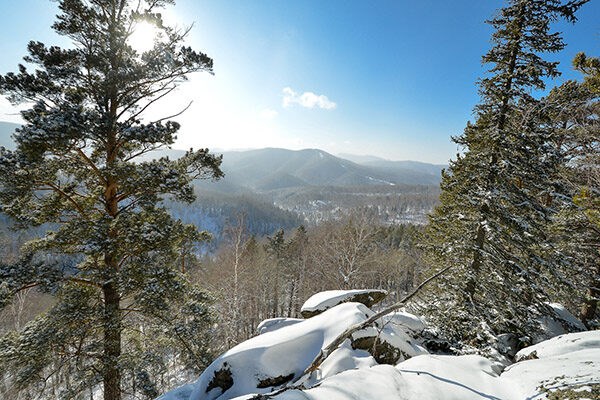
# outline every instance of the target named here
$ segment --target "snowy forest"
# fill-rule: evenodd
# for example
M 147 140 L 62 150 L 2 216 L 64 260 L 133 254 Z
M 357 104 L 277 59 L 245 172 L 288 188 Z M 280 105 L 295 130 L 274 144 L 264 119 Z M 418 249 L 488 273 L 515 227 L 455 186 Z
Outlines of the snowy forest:
M 312 201 L 315 187 L 291 194 L 286 192 L 268 206 L 254 200 L 222 205 L 223 198 L 207 192 L 205 181 L 222 180 L 224 156 L 203 148 L 172 156 L 160 152 L 173 146 L 180 128 L 177 117 L 149 114 L 150 107 L 167 99 L 194 74 L 213 74 L 213 58 L 184 44 L 190 30 L 166 25 L 161 12 L 176 5 L 174 0 L 57 0 L 59 12 L 52 29 L 73 45 L 65 48 L 33 41 L 15 72 L 0 75 L 0 94 L 27 108 L 20 113 L 24 122 L 13 132 L 14 148 L 0 147 L 0 399 L 204 400 L 251 399 L 600 399 L 600 57 L 580 52 L 567 67 L 551 58 L 567 46 L 556 24 L 573 25 L 589 0 L 507 0 L 487 22 L 493 30 L 489 49 L 482 57 L 485 72 L 476 83 L 480 100 L 462 134 L 452 138 L 461 150 L 442 172 L 439 188 L 404 186 L 376 197 L 362 192 L 359 199 L 333 187 L 323 199 L 345 205 L 318 214 L 309 209 L 293 214 L 294 206 Z M 128 41 L 139 23 L 153 24 L 161 33 L 151 49 L 140 51 Z M 430 210 L 425 220 L 400 220 L 394 209 Z M 579 79 L 552 86 L 562 67 L 578 70 Z M 208 232 L 210 210 L 227 208 L 227 216 Z

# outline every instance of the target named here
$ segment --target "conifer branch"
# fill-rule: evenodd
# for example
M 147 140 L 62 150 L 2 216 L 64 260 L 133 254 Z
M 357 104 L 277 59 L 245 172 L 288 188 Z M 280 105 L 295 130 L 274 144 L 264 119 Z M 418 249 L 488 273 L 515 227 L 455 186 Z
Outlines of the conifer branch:
M 104 184 L 106 183 L 106 179 L 98 167 L 85 153 L 81 148 L 77 148 L 76 151 L 80 158 L 86 162 L 92 169 L 96 174 L 98 178 L 100 178 L 101 182 Z
M 81 216 L 86 217 L 87 217 L 87 213 L 86 212 L 80 204 L 71 196 L 67 193 L 63 191 L 60 187 L 56 185 L 51 182 L 43 182 L 43 183 L 54 191 L 62 196 L 74 206 L 80 214 Z

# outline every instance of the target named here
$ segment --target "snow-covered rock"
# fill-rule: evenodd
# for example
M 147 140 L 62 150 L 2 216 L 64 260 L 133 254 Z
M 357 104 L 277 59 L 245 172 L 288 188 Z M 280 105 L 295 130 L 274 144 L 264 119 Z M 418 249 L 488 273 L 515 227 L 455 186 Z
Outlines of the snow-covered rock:
M 331 290 L 318 293 L 312 296 L 305 302 L 301 308 L 301 313 L 304 318 L 310 318 L 342 303 L 351 302 L 358 302 L 370 307 L 384 299 L 387 295 L 386 290 L 370 289 L 360 289 L 358 290 Z
M 379 364 L 395 364 L 421 354 L 428 354 L 428 351 L 422 346 L 418 342 L 411 334 L 411 330 L 402 325 L 392 324 L 390 322 L 376 326 L 368 327 L 352 334 L 352 347 L 356 349 L 361 349 L 370 351 Z
M 362 322 L 374 313 L 364 305 L 357 303 L 345 303 L 313 318 L 259 335 L 239 344 L 216 359 L 202 374 L 196 384 L 190 400 L 224 400 L 251 393 L 266 393 L 299 377 L 324 347 L 332 341 L 349 326 Z
M 330 356 L 321 364 L 318 375 L 315 379 L 319 381 L 333 376 L 347 370 L 362 369 L 369 368 L 377 364 L 377 362 L 373 356 L 368 352 L 363 350 L 353 349 L 350 343 L 346 341 L 336 350 L 332 352 Z
M 521 350 L 514 358 L 519 361 L 509 366 L 477 355 L 452 356 L 427 354 L 418 337 L 424 328 L 423 322 L 411 314 L 399 312 L 385 316 L 374 325 L 356 332 L 337 349 L 329 355 L 314 373 L 301 377 L 302 373 L 322 350 L 347 328 L 364 321 L 375 313 L 363 304 L 343 302 L 307 320 L 274 319 L 265 321 L 262 325 L 264 333 L 236 346 L 215 360 L 194 384 L 189 384 L 161 396 L 160 400 L 248 400 L 259 394 L 271 393 L 269 398 L 283 400 L 416 400 L 426 399 L 447 400 L 465 400 L 476 399 L 499 400 L 548 399 L 553 391 L 565 399 L 600 399 L 600 331 L 593 331 L 565 334 Z M 391 360 L 402 361 L 394 365 L 380 364 Z
M 452 356 L 422 355 L 398 364 L 398 366 L 378 365 L 368 369 L 349 370 L 323 381 L 319 386 L 303 391 L 287 391 L 273 398 L 279 400 L 294 400 L 298 399 L 329 400 L 431 400 L 510 399 L 511 389 L 499 384 L 499 370 L 491 361 L 479 356 Z
M 571 332 L 586 331 L 587 329 L 583 323 L 562 305 L 557 303 L 546 303 L 554 315 L 548 315 L 540 318 L 539 322 L 541 330 L 538 334 L 533 337 L 533 344 L 538 343 L 551 338 Z
M 160 399 L 181 400 L 225 400 L 249 394 L 268 393 L 299 378 L 304 371 L 320 352 L 324 348 L 349 327 L 363 322 L 375 313 L 361 303 L 342 303 L 312 318 L 304 320 L 274 319 L 268 320 L 261 324 L 264 333 L 239 344 L 216 359 L 202 374 L 191 390 L 187 387 L 166 395 Z M 417 317 L 404 313 L 398 313 L 381 320 L 375 325 L 355 332 L 351 340 L 347 340 L 324 361 L 317 372 L 309 377 L 304 377 L 304 384 L 311 385 L 347 370 L 368 368 L 383 362 L 392 363 L 427 352 L 412 335 L 415 330 L 419 330 L 421 326 Z
M 415 334 L 421 333 L 425 328 L 425 323 L 418 317 L 413 314 L 407 312 L 401 311 L 397 311 L 384 316 L 381 320 L 384 325 L 392 325 L 411 332 Z
M 549 394 L 554 391 L 567 390 L 578 393 L 577 397 L 559 397 L 566 399 L 597 399 L 600 392 L 600 330 L 565 335 L 533 346 L 533 351 L 541 353 L 541 358 L 518 362 L 502 371 L 503 366 L 477 355 L 456 356 L 422 355 L 400 363 L 395 367 L 384 365 L 376 365 L 370 368 L 347 370 L 322 381 L 318 386 L 305 390 L 288 390 L 272 398 L 278 400 L 420 400 L 425 399 L 448 400 L 534 400 L 547 399 Z
M 505 382 L 510 382 L 515 391 L 514 399 L 545 399 L 548 391 L 571 389 L 587 391 L 595 384 L 597 393 L 600 389 L 600 331 L 589 331 L 562 335 L 529 347 L 518 352 L 516 358 L 520 361 L 506 368 L 501 377 Z M 599 398 L 590 396 L 589 398 Z
M 561 335 L 545 341 L 525 348 L 518 352 L 515 357 L 517 361 L 536 359 L 544 359 L 552 357 L 567 355 L 571 354 L 577 351 L 587 350 L 588 351 L 600 351 L 600 330 L 595 331 L 581 332 Z

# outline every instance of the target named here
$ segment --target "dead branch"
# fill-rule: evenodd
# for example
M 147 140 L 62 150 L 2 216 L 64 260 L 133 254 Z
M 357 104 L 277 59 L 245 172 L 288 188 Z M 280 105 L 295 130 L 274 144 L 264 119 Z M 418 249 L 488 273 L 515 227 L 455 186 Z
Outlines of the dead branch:
M 350 339 L 353 333 L 354 333 L 369 326 L 384 316 L 393 312 L 406 305 L 406 303 L 418 293 L 423 287 L 443 274 L 452 267 L 446 267 L 428 278 L 419 285 L 413 291 L 398 302 L 374 314 L 369 318 L 362 322 L 354 325 L 348 328 L 334 339 L 329 345 L 322 349 L 312 363 L 307 367 L 303 373 L 294 383 L 296 382 L 304 376 L 311 373 L 319 368 L 319 367 L 331 353 L 341 345 L 346 339 Z

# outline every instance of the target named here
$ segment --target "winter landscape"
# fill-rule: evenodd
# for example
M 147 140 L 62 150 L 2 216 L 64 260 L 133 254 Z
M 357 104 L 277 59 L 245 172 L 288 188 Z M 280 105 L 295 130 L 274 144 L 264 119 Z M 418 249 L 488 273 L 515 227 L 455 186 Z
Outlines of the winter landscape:
M 600 113 L 599 2 L 591 0 L 528 0 L 429 2 L 272 1 L 102 0 L 27 0 L 1 3 L 0 78 L 0 399 L 179 400 L 279 399 L 284 400 L 467 400 L 600 400 Z

